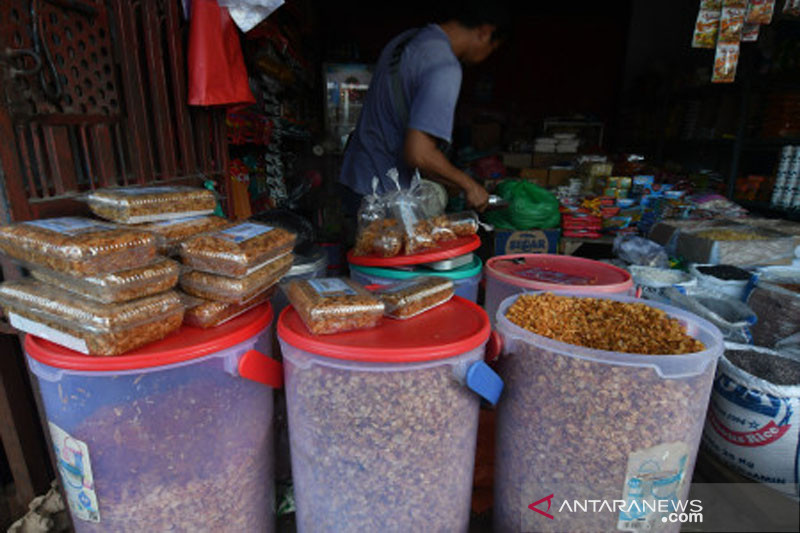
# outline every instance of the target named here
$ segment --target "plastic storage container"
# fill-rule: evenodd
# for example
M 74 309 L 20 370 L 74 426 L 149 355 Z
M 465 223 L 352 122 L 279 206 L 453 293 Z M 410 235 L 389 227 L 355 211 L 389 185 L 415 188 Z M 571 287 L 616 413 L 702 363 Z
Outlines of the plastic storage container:
M 321 337 L 310 335 L 294 308 L 289 307 L 279 316 L 278 332 L 283 354 L 298 532 L 365 531 L 407 532 L 414 531 L 466 532 L 468 527 L 480 397 L 464 386 L 465 380 L 495 402 L 503 384 L 482 361 L 490 329 L 484 310 L 458 297 L 449 302 L 417 317 L 404 321 L 385 320 L 378 328 Z
M 107 274 L 101 274 L 83 277 L 76 277 L 43 268 L 31 268 L 31 276 L 38 280 L 90 299 L 105 303 L 119 303 L 160 293 L 172 288 L 178 283 L 179 265 L 174 261 L 164 258 L 160 258 L 148 265 Z
M 29 266 L 42 266 L 75 276 L 84 276 L 112 272 L 142 266 L 152 261 L 156 254 L 156 238 L 151 234 L 140 230 L 116 227 L 107 223 L 79 217 L 62 217 L 19 223 L 0 227 L 0 250 L 12 258 L 20 260 Z
M 350 264 L 350 278 L 364 285 L 387 285 L 422 275 L 444 277 L 452 280 L 455 285 L 455 294 L 473 302 L 477 302 L 479 285 L 482 275 L 483 262 L 476 255 L 470 265 L 447 271 L 438 271 L 423 267 L 416 267 L 410 270 L 362 266 Z
M 11 325 L 21 331 L 39 336 L 84 354 L 103 356 L 119 355 L 149 343 L 163 338 L 180 327 L 183 319 L 184 307 L 177 293 L 170 291 L 128 302 L 106 304 L 80 297 L 72 293 L 29 279 L 5 282 L 0 287 L 0 303 Z
M 180 278 L 181 289 L 194 296 L 215 301 L 238 304 L 245 303 L 277 283 L 290 269 L 293 261 L 293 255 L 290 253 L 275 259 L 248 275 L 240 278 L 235 278 L 198 271 L 191 271 L 183 274 Z
M 180 254 L 184 264 L 200 271 L 232 277 L 241 277 L 249 275 L 274 259 L 291 252 L 295 243 L 295 235 L 283 229 L 252 222 L 244 222 L 223 230 L 196 236 L 182 243 Z
M 129 187 L 100 189 L 89 194 L 87 198 L 90 209 L 98 216 L 118 223 L 133 224 L 213 213 L 216 206 L 216 198 L 213 192 L 207 189 L 184 186 L 153 186 L 151 187 Z
M 560 291 L 567 290 L 579 293 L 614 294 L 632 294 L 634 289 L 632 276 L 623 269 L 597 261 L 569 256 L 542 254 L 518 254 L 493 257 L 486 264 L 486 310 L 493 323 L 500 303 L 509 296 L 526 291 L 546 290 L 551 291 Z
M 102 359 L 89 358 L 29 335 L 25 343 L 28 363 L 39 384 L 38 388 L 54 446 L 58 470 L 77 532 L 208 531 L 274 531 L 273 439 L 273 388 L 281 385 L 280 364 L 263 354 L 269 353 L 272 313 L 268 304 L 209 331 L 185 327 L 169 337 L 123 357 Z
M 639 514 L 630 505 L 622 512 L 561 513 L 551 522 L 527 507 L 548 494 L 557 494 L 558 501 L 589 500 L 633 500 L 655 502 L 655 493 L 666 499 L 687 497 L 717 362 L 724 348 L 721 334 L 715 326 L 689 313 L 667 305 L 618 295 L 603 296 L 565 293 L 574 296 L 643 303 L 662 310 L 685 325 L 687 333 L 705 344 L 705 351 L 684 355 L 642 355 L 594 350 L 549 339 L 520 328 L 505 318 L 505 312 L 519 296 L 509 297 L 500 304 L 496 319 L 504 350 L 497 365 L 507 388 L 498 406 L 496 435 L 494 531 L 610 531 L 620 529 L 645 529 L 653 531 L 678 531 L 681 524 L 663 523 L 661 515 L 647 510 Z

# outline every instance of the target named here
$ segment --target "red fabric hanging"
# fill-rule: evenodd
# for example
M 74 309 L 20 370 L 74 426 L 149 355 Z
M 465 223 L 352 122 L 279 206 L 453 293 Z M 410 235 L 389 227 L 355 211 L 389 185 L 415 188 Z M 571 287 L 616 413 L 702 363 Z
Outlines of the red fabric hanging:
M 189 90 L 189 104 L 201 106 L 224 105 L 247 103 L 254 103 L 255 99 L 249 86 L 247 72 L 236 27 L 227 9 L 219 6 L 216 0 L 192 0 L 188 60 Z

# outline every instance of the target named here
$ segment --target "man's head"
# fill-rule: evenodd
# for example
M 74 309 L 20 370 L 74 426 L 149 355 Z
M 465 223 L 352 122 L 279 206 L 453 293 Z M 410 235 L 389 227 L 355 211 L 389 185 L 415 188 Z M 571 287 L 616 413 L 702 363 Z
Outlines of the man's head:
M 467 64 L 477 64 L 484 60 L 508 37 L 511 21 L 509 11 L 505 2 L 496 0 L 463 0 L 454 3 L 458 6 L 450 14 L 448 22 L 458 24 L 464 31 L 463 47 L 458 59 Z

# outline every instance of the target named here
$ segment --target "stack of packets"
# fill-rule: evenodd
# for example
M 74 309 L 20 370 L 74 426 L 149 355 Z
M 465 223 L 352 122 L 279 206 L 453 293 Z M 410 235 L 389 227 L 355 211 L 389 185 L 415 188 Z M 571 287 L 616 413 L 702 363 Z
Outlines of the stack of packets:
M 701 0 L 692 42 L 693 48 L 716 48 L 712 81 L 716 83 L 729 83 L 734 81 L 740 52 L 740 42 L 755 42 L 758 38 L 760 26 L 771 23 L 775 7 L 775 0 Z M 794 0 L 787 0 L 784 11 L 790 10 Z
M 181 186 L 158 186 L 154 187 L 126 187 L 93 191 L 85 198 L 92 212 L 106 221 L 80 217 L 63 217 L 23 222 L 0 227 L 0 250 L 28 270 L 32 277 L 3 283 L 0 287 L 0 304 L 13 327 L 84 354 L 95 356 L 116 356 L 162 338 L 180 327 L 184 316 L 184 305 L 174 288 L 179 279 L 179 264 L 166 257 L 177 236 L 218 226 L 225 221 L 211 216 L 218 200 L 210 190 Z M 150 226 L 161 228 L 177 226 L 182 230 L 167 237 L 163 232 L 151 231 Z
M 285 284 L 283 290 L 309 332 L 315 335 L 324 335 L 378 327 L 383 316 L 399 320 L 405 320 L 422 314 L 449 301 L 454 296 L 454 282 L 440 277 L 420 276 L 369 291 L 355 281 L 343 278 L 328 278 L 305 280 L 293 280 Z

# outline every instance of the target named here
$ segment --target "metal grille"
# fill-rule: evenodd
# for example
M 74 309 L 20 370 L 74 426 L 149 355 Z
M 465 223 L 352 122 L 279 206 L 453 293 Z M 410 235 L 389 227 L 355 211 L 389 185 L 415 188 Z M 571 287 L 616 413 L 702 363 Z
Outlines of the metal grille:
M 76 193 L 97 187 L 169 181 L 195 182 L 207 175 L 220 176 L 227 166 L 223 110 L 190 109 L 185 103 L 187 93 L 184 48 L 186 23 L 182 18 L 178 0 L 7 0 L 0 5 L 0 82 L 2 86 L 0 106 L 0 137 L 11 141 L 0 146 L 0 160 L 11 213 L 5 218 L 24 219 L 62 214 L 85 209 L 73 199 Z

